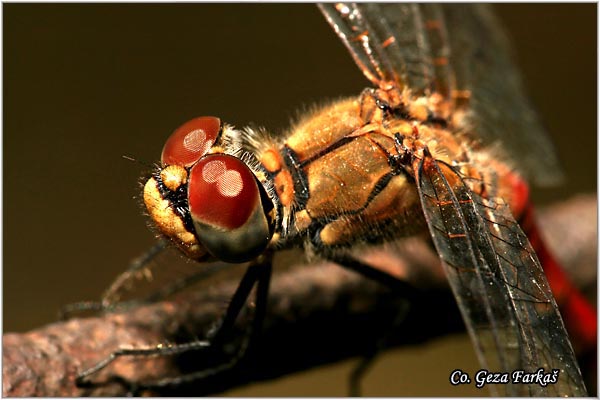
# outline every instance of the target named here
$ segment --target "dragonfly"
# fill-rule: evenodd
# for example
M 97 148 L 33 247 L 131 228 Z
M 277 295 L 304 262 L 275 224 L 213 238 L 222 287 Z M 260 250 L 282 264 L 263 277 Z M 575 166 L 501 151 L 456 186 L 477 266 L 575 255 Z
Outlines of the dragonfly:
M 166 142 L 161 155 L 161 164 L 144 185 L 143 198 L 148 212 L 161 235 L 190 258 L 204 265 L 217 261 L 228 263 L 250 262 L 219 329 L 227 329 L 256 283 L 258 309 L 265 306 L 273 255 L 282 249 L 297 248 L 387 283 L 388 275 L 354 257 L 349 250 L 356 246 L 375 244 L 427 231 L 442 264 L 483 370 L 507 374 L 508 383 L 488 386 L 494 395 L 585 396 L 586 389 L 560 312 L 535 251 L 517 220 L 531 215 L 526 178 L 538 184 L 554 183 L 559 169 L 551 145 L 525 96 L 505 37 L 489 8 L 483 5 L 393 4 L 327 4 L 318 7 L 371 85 L 358 96 L 336 102 L 304 117 L 283 138 L 265 131 L 235 128 L 212 116 L 194 118 L 176 129 Z M 120 356 L 161 354 L 159 349 L 138 350 L 121 350 L 78 374 L 79 385 Z M 202 377 L 204 372 L 154 382 L 146 387 L 160 387 Z M 201 349 L 211 345 L 207 340 L 173 347 L 165 354 Z M 138 261 L 125 276 L 142 268 L 167 243 L 163 240 L 148 257 Z M 120 280 L 109 289 L 106 299 L 121 285 Z

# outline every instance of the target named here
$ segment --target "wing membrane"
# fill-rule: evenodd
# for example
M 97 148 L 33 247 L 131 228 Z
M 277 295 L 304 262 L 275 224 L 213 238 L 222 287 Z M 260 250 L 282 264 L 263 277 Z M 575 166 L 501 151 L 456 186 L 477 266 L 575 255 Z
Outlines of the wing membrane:
M 370 81 L 377 86 L 385 86 L 390 83 L 397 82 L 399 78 L 396 74 L 392 63 L 384 53 L 384 40 L 372 29 L 369 21 L 361 10 L 354 4 L 330 3 L 318 4 L 318 6 L 331 26 L 347 48 L 361 70 Z M 401 6 L 403 10 L 399 10 L 399 14 L 404 14 L 406 6 Z M 385 32 L 389 28 L 384 25 L 382 28 Z
M 530 395 L 553 396 L 585 396 L 586 392 L 566 331 L 540 264 L 525 235 L 511 215 L 507 206 L 495 200 L 486 200 L 471 191 L 454 169 L 426 154 L 423 159 L 415 161 L 414 170 L 423 208 L 433 241 L 443 263 L 451 286 L 482 365 L 489 370 L 510 373 L 516 370 L 534 373 L 540 368 L 549 373 L 554 369 L 560 369 L 558 382 L 544 387 L 538 383 L 491 386 L 492 390 L 512 396 Z
M 485 144 L 490 144 L 499 140 L 522 171 L 531 173 L 528 176 L 541 185 L 555 184 L 561 179 L 561 172 L 553 147 L 532 106 L 525 95 L 522 82 L 513 60 L 512 50 L 505 34 L 492 12 L 489 6 L 473 4 L 456 4 L 443 6 L 443 12 L 448 30 L 449 46 L 451 50 L 450 60 L 455 74 L 457 89 L 471 92 L 469 104 L 470 112 L 470 132 Z
M 408 3 L 398 4 L 384 4 L 370 3 L 358 4 L 326 3 L 318 6 L 350 52 L 358 66 L 374 85 L 384 88 L 391 84 L 402 88 L 407 87 L 416 95 L 429 94 L 434 90 L 446 95 L 451 91 L 448 87 L 451 76 L 447 62 L 434 65 L 435 60 L 448 55 L 446 36 L 441 10 L 438 6 L 433 4 L 421 5 Z M 423 17 L 437 18 L 435 24 Z
M 510 47 L 505 34 L 493 15 L 489 6 L 479 4 L 395 4 L 389 3 L 329 4 L 319 6 L 328 21 L 349 50 L 358 66 L 373 84 L 385 89 L 392 85 L 410 89 L 414 96 L 427 95 L 436 92 L 446 97 L 456 110 L 461 109 L 467 110 L 463 125 L 455 128 L 484 145 L 498 145 L 509 154 L 519 169 L 537 184 L 545 185 L 557 183 L 562 175 L 553 147 L 533 108 L 525 96 L 522 83 L 513 61 Z

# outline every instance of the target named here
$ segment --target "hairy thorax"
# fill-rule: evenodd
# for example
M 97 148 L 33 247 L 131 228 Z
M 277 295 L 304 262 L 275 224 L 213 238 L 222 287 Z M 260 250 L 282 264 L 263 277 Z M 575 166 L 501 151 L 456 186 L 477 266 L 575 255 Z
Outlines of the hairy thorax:
M 257 157 L 273 178 L 274 187 L 283 207 L 284 220 L 290 224 L 283 227 L 282 236 L 309 236 L 312 241 L 325 246 L 347 245 L 361 241 L 374 242 L 390 237 L 404 236 L 424 231 L 426 228 L 413 176 L 400 162 L 401 154 L 408 149 L 418 158 L 426 148 L 435 158 L 455 168 L 474 192 L 485 197 L 501 197 L 511 202 L 516 176 L 509 167 L 491 157 L 485 149 L 476 149 L 460 126 L 465 117 L 459 114 L 450 115 L 434 96 L 405 102 L 406 94 L 367 90 L 358 98 L 344 100 L 322 108 L 300 121 L 282 143 L 257 149 Z

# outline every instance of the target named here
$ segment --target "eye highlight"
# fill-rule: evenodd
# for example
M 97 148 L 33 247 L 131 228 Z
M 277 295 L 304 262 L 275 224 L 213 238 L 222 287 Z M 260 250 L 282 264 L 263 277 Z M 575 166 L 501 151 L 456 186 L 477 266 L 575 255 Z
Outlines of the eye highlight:
M 221 122 L 219 118 L 210 116 L 205 116 L 193 119 L 183 124 L 173 132 L 164 145 L 161 156 L 161 161 L 163 165 L 176 165 L 184 167 L 189 167 L 195 163 L 210 150 L 216 141 L 221 131 Z
M 224 197 L 236 197 L 240 194 L 244 187 L 244 183 L 241 174 L 236 170 L 230 169 L 228 170 L 224 162 L 216 160 L 214 160 L 205 164 L 202 168 L 202 177 L 206 183 L 216 183 L 219 193 Z
M 188 186 L 188 204 L 190 213 L 198 239 L 209 252 L 221 260 L 231 262 L 243 262 L 253 258 L 265 249 L 271 239 L 273 228 L 273 222 L 268 211 L 272 209 L 272 204 L 263 204 L 263 199 L 267 199 L 264 189 L 244 162 L 232 156 L 224 154 L 210 154 L 199 160 L 190 170 Z
M 193 219 L 224 229 L 230 230 L 238 228 L 244 224 L 256 207 L 259 200 L 258 189 L 254 176 L 244 163 L 234 157 L 222 154 L 205 156 L 191 169 L 188 190 L 188 197 L 190 212 Z

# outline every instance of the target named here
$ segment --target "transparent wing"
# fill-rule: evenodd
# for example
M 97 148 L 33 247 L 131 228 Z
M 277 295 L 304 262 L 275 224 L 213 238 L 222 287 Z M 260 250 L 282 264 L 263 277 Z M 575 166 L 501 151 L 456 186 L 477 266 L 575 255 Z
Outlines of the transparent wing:
M 546 374 L 558 369 L 558 381 L 545 386 L 539 383 L 499 385 L 489 386 L 499 394 L 513 396 L 585 396 L 586 392 L 574 354 L 556 304 L 540 264 L 526 236 L 513 218 L 507 206 L 497 201 L 484 199 L 472 192 L 454 169 L 426 154 L 423 159 L 415 161 L 414 170 L 422 205 L 434 244 L 442 260 L 451 286 L 483 367 L 491 371 L 512 373 L 519 370 L 535 374 L 541 367 Z
M 318 6 L 350 52 L 358 66 L 373 84 L 385 89 L 392 85 L 410 89 L 414 96 L 427 95 L 436 92 L 446 97 L 456 110 L 467 110 L 465 124 L 458 129 L 484 145 L 499 144 L 510 155 L 517 167 L 537 184 L 545 185 L 559 182 L 562 174 L 552 146 L 536 114 L 525 96 L 518 72 L 513 62 L 510 47 L 504 33 L 491 12 L 489 6 L 473 4 L 381 4 L 365 3 L 355 4 L 329 3 Z
M 443 6 L 443 13 L 448 29 L 449 45 L 452 53 L 450 57 L 458 87 L 471 93 L 469 104 L 472 130 L 485 145 L 499 140 L 522 171 L 527 172 L 534 182 L 541 185 L 553 184 L 559 181 L 562 173 L 552 145 L 533 108 L 524 93 L 523 85 L 513 60 L 512 51 L 506 36 L 492 12 L 489 6 L 473 4 L 458 4 Z
M 361 4 L 327 3 L 318 6 L 350 52 L 360 69 L 374 85 L 386 88 L 391 84 L 403 88 L 408 86 L 415 95 L 430 94 L 436 91 L 448 96 L 451 89 L 451 75 L 447 60 L 448 52 L 446 33 L 440 7 L 433 4 L 381 4 L 365 3 Z

